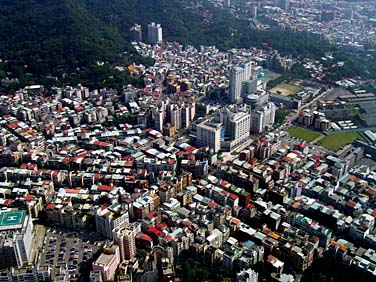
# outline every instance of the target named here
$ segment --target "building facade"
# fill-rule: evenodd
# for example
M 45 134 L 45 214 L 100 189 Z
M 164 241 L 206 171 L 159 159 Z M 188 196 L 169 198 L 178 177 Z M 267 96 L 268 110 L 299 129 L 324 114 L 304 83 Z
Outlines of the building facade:
M 198 146 L 209 146 L 214 152 L 218 152 L 220 150 L 221 146 L 221 140 L 222 140 L 224 136 L 224 132 L 223 127 L 221 123 L 216 123 L 207 121 L 202 123 L 197 126 L 197 132 L 196 141 Z
M 125 260 L 129 260 L 135 257 L 136 253 L 136 237 L 137 233 L 141 232 L 141 225 L 137 223 L 133 223 L 124 228 L 115 228 L 113 232 L 113 236 L 115 244 L 117 244 L 120 248 L 120 253 L 121 261 Z
M 162 41 L 162 28 L 160 25 L 153 22 L 148 25 L 148 42 L 151 44 L 157 44 L 157 43 Z
M 130 30 L 130 40 L 134 42 L 141 42 L 142 40 L 142 34 L 141 25 L 135 24 Z

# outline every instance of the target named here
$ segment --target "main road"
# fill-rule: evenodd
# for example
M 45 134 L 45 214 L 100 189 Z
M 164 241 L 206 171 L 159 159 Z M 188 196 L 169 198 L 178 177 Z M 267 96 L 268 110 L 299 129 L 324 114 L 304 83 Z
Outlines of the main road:
M 285 121 L 280 127 L 275 129 L 275 131 L 285 130 L 290 126 L 292 122 L 298 118 L 299 112 L 305 109 L 310 107 L 320 99 L 325 96 L 328 92 L 332 90 L 331 88 L 330 88 L 323 92 L 324 93 L 319 94 L 315 97 L 309 102 L 305 104 L 297 110 L 293 110 L 293 112 L 288 115 Z

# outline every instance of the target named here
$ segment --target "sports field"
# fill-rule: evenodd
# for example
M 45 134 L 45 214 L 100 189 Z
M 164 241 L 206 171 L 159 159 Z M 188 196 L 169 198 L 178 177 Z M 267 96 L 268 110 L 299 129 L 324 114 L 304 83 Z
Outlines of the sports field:
M 361 137 L 360 136 L 357 132 L 344 132 L 346 133 L 342 133 L 330 135 L 326 136 L 317 142 L 317 145 L 319 145 L 328 149 L 335 152 L 339 150 L 345 146 L 353 142 L 357 139 Z
M 292 126 L 287 129 L 287 131 L 290 136 L 305 140 L 305 141 L 310 142 L 314 140 L 320 136 L 320 134 L 311 130 L 306 129 L 301 127 L 293 126 Z
M 279 94 L 285 96 L 289 96 L 297 94 L 297 93 L 303 89 L 298 86 L 293 84 L 287 83 L 282 83 L 278 85 L 270 90 L 270 92 L 277 94 Z
M 18 225 L 23 224 L 23 223 L 25 216 L 25 211 L 8 211 L 6 212 L 1 212 L 0 215 L 0 227 L 8 226 L 13 225 Z

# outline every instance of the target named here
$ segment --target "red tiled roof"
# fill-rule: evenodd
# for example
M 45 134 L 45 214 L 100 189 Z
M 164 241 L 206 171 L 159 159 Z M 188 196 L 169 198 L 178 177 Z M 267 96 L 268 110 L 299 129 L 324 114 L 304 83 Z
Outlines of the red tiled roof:
M 25 201 L 29 201 L 33 200 L 34 196 L 32 195 L 28 195 L 25 197 Z
M 98 186 L 98 191 L 104 191 L 108 192 L 112 191 L 115 187 L 116 186 L 101 185 Z

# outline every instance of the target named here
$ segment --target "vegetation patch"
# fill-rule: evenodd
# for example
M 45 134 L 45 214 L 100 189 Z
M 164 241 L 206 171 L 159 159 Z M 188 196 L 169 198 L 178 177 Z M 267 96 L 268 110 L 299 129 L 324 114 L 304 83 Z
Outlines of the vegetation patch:
M 288 128 L 287 131 L 290 135 L 290 136 L 305 140 L 305 141 L 310 142 L 314 140 L 320 136 L 320 134 L 311 130 L 295 126 L 292 126 Z
M 354 142 L 355 140 L 360 138 L 360 137 L 359 133 L 355 132 L 344 132 L 346 133 L 341 133 L 337 134 L 329 135 L 323 138 L 317 142 L 317 145 L 319 145 L 335 152 L 341 149 L 345 146 Z
M 277 127 L 278 127 L 284 123 L 288 115 L 292 112 L 291 109 L 287 108 L 281 108 L 277 110 L 275 114 L 275 122 L 274 126 Z

